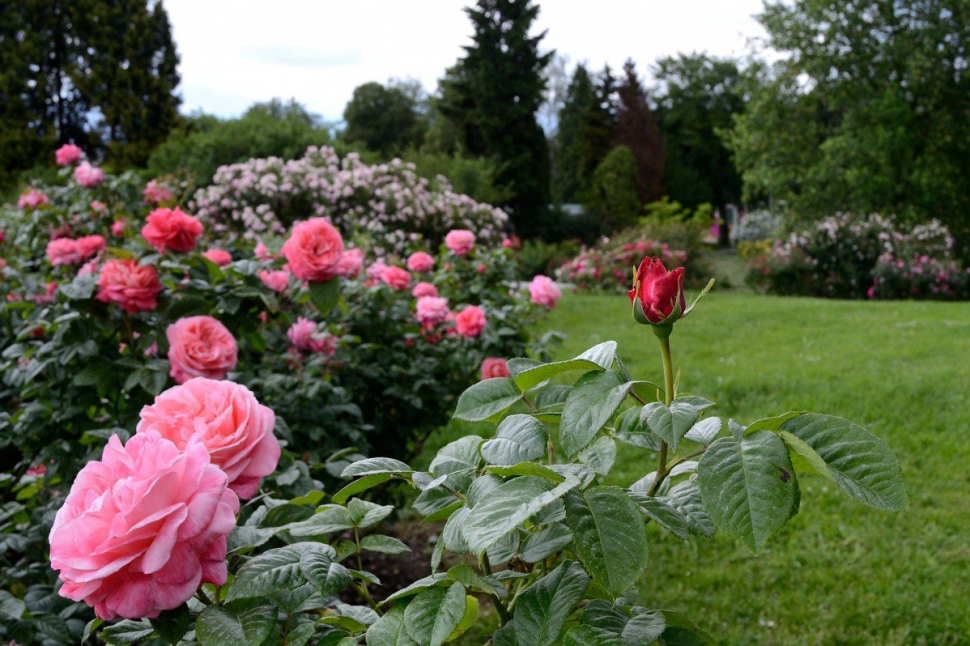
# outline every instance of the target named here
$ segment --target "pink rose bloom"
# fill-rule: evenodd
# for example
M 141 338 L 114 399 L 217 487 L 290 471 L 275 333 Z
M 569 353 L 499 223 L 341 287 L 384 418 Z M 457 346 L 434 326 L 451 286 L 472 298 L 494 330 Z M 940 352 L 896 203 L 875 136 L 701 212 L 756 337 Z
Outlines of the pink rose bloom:
M 510 248 L 514 245 L 513 244 L 512 240 L 508 238 L 504 238 L 502 242 L 502 246 L 505 248 Z
M 280 445 L 274 434 L 275 414 L 271 409 L 260 404 L 249 389 L 233 382 L 194 378 L 159 395 L 152 404 L 141 409 L 137 433 L 155 432 L 173 443 L 180 450 L 185 450 L 193 437 L 199 438 L 208 450 L 212 463 L 224 471 L 228 478 L 228 486 L 242 499 L 249 499 L 257 492 L 261 479 L 275 470 L 281 454 Z
M 221 379 L 237 365 L 237 347 L 235 339 L 226 327 L 215 318 L 205 315 L 183 318 L 168 326 L 166 333 L 169 344 L 168 356 L 171 366 L 170 375 L 181 385 L 193 377 L 206 377 L 212 379 Z
M 478 306 L 470 305 L 464 308 L 454 319 L 457 332 L 463 336 L 470 338 L 479 336 L 487 325 L 487 321 L 484 313 Z
M 347 250 L 343 252 L 337 266 L 337 274 L 345 278 L 352 279 L 357 277 L 362 271 L 364 255 L 362 250 L 356 248 Z
M 80 246 L 76 240 L 69 238 L 58 238 L 49 242 L 46 248 L 46 256 L 50 263 L 55 266 L 75 264 L 83 261 L 85 257 Z
M 5 231 L 2 229 L 0 229 L 0 243 L 2 243 L 5 239 Z
M 290 276 L 290 272 L 284 268 L 280 270 L 265 270 L 259 271 L 257 275 L 266 286 L 276 292 L 282 292 L 287 288 Z
M 426 282 L 419 282 L 414 288 L 411 293 L 413 297 L 417 298 L 438 296 L 438 290 L 432 283 Z
M 429 327 L 443 322 L 447 319 L 450 312 L 446 298 L 432 296 L 426 296 L 417 299 L 416 314 L 421 325 L 425 327 Z
M 258 241 L 256 245 L 254 251 L 255 257 L 259 260 L 270 260 L 274 257 L 269 251 L 262 241 Z
M 445 243 L 448 248 L 457 255 L 464 255 L 470 252 L 474 246 L 476 238 L 475 234 L 468 230 L 455 229 L 449 232 L 445 238 Z
M 156 298 L 162 288 L 155 268 L 151 266 L 140 266 L 135 259 L 116 260 L 105 261 L 98 283 L 99 289 L 96 299 L 108 303 L 115 302 L 131 315 L 142 310 L 151 310 L 157 306 Z
M 487 266 L 483 263 L 484 264 L 479 264 L 476 269 L 477 273 L 482 274 L 484 274 L 487 270 Z
M 47 195 L 40 191 L 35 189 L 30 189 L 21 195 L 18 201 L 18 207 L 22 210 L 29 208 L 35 208 L 49 203 L 49 199 Z
M 490 357 L 485 359 L 481 367 L 481 379 L 509 377 L 510 375 L 506 360 L 501 358 L 494 357 Z
M 96 272 L 98 268 L 99 260 L 98 258 L 94 258 L 82 265 L 78 272 L 78 276 L 82 276 L 92 274 Z
M 162 208 L 156 209 L 149 214 L 146 220 L 147 224 L 142 228 L 141 233 L 146 240 L 160 252 L 167 250 L 178 252 L 186 252 L 195 248 L 198 237 L 202 234 L 203 228 L 202 224 L 195 218 L 176 207 L 175 209 Z
M 532 301 L 536 304 L 551 308 L 555 306 L 558 300 L 561 296 L 561 291 L 550 278 L 540 275 L 536 275 L 529 285 L 529 290 Z
M 97 212 L 102 212 L 106 210 L 108 206 L 104 203 L 99 201 L 92 201 L 90 204 L 91 209 Z
M 99 235 L 83 236 L 76 241 L 85 260 L 95 255 L 106 247 L 106 242 L 103 236 Z
M 203 255 L 203 257 L 220 267 L 224 267 L 232 262 L 232 257 L 230 253 L 221 249 L 209 249 Z
M 42 462 L 34 465 L 26 471 L 26 475 L 37 476 L 42 476 L 46 474 L 47 470 L 47 466 Z
M 366 278 L 373 280 L 381 280 L 384 270 L 388 267 L 383 262 L 378 260 L 368 266 L 365 272 Z
M 291 272 L 299 279 L 314 282 L 326 282 L 336 275 L 343 252 L 343 243 L 340 233 L 324 218 L 313 218 L 294 226 L 290 238 L 283 244 L 282 251 L 289 263 Z
M 410 273 L 403 269 L 396 266 L 391 266 L 385 268 L 381 275 L 381 280 L 388 285 L 397 290 L 406 290 L 410 283 L 411 277 Z
M 135 435 L 123 446 L 117 436 L 111 436 L 100 461 L 89 462 L 78 474 L 64 503 L 56 515 L 49 537 L 51 565 L 63 582 L 59 595 L 89 604 L 100 619 L 156 617 L 164 610 L 174 609 L 192 597 L 203 583 L 222 585 L 227 581 L 226 536 L 233 530 L 239 505 L 237 495 L 227 487 L 227 475 L 210 461 L 210 455 L 201 438 L 193 437 L 182 450 L 155 431 Z
M 143 192 L 144 202 L 151 204 L 155 204 L 172 201 L 174 197 L 173 193 L 166 187 L 155 180 L 151 180 L 146 186 Z
M 118 220 L 113 222 L 111 226 L 111 231 L 113 235 L 117 237 L 121 237 L 126 229 L 126 224 L 125 220 Z
M 83 162 L 74 169 L 74 178 L 78 183 L 87 188 L 92 188 L 97 186 L 105 180 L 105 174 L 103 169 L 93 166 L 87 162 Z
M 421 273 L 431 271 L 434 266 L 434 259 L 430 254 L 420 251 L 410 255 L 407 261 L 407 266 L 410 271 Z
M 66 166 L 80 161 L 83 155 L 82 149 L 78 146 L 74 144 L 66 144 L 55 151 L 56 164 L 60 166 Z
M 337 339 L 328 333 L 321 334 L 317 332 L 317 324 L 303 317 L 299 317 L 287 332 L 287 336 L 295 348 L 302 351 L 332 355 L 336 352 L 336 345 Z

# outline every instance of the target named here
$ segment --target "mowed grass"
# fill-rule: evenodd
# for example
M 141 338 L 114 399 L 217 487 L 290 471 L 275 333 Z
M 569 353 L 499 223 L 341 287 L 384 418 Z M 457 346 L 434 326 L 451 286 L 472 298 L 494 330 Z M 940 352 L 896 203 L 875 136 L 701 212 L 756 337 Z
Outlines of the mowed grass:
M 712 413 L 745 422 L 795 409 L 842 415 L 866 427 L 891 444 L 900 459 L 910 498 L 910 510 L 895 514 L 870 509 L 845 496 L 820 476 L 800 475 L 802 510 L 756 557 L 724 535 L 687 544 L 649 524 L 650 564 L 640 586 L 643 606 L 683 610 L 723 644 L 816 645 L 970 644 L 970 303 L 856 302 L 783 298 L 715 291 L 685 320 L 677 324 L 672 340 L 675 365 L 683 369 L 680 392 L 702 394 L 718 403 Z M 618 340 L 620 354 L 635 377 L 662 382 L 657 344 L 649 329 L 633 323 L 625 296 L 568 295 L 542 325 L 569 334 L 558 358 L 568 358 L 605 339 Z M 623 446 L 610 480 L 625 486 L 655 468 L 653 456 Z M 463 430 L 454 424 L 431 444 L 438 446 Z

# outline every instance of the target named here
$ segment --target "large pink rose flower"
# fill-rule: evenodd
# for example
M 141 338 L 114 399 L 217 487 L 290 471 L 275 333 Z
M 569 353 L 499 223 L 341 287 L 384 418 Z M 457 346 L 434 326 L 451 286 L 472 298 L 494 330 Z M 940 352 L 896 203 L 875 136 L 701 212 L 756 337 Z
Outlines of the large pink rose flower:
M 290 237 L 283 245 L 282 252 L 289 263 L 291 272 L 299 279 L 314 282 L 325 282 L 337 275 L 343 252 L 343 243 L 340 233 L 324 218 L 313 218 L 294 226 Z
M 163 208 L 156 209 L 147 216 L 146 225 L 140 230 L 143 237 L 160 252 L 167 250 L 178 252 L 186 252 L 195 248 L 197 239 L 203 233 L 203 225 L 194 217 L 181 211 L 178 206 L 174 209 Z
M 429 327 L 444 322 L 448 317 L 450 310 L 446 299 L 432 296 L 418 298 L 416 306 L 416 315 L 421 326 Z
M 382 271 L 381 278 L 382 281 L 396 290 L 406 290 L 410 284 L 411 276 L 409 272 L 397 266 L 389 266 Z
M 46 248 L 46 257 L 53 266 L 76 264 L 84 261 L 84 255 L 80 246 L 76 240 L 68 238 L 58 238 L 49 242 Z
M 142 310 L 151 310 L 157 306 L 156 298 L 162 287 L 158 279 L 157 270 L 151 266 L 141 266 L 134 259 L 116 260 L 104 262 L 99 280 L 99 291 L 95 299 L 108 303 L 115 302 L 131 315 Z
M 337 274 L 345 278 L 352 279 L 357 277 L 362 270 L 364 257 L 363 251 L 355 248 L 347 250 L 343 252 L 337 266 Z
M 467 230 L 457 229 L 449 232 L 445 238 L 445 245 L 453 252 L 457 255 L 464 255 L 470 252 L 474 246 L 476 238 L 474 232 Z
M 275 418 L 274 411 L 258 403 L 252 392 L 244 386 L 227 381 L 217 381 L 201 378 L 194 378 L 159 395 L 152 404 L 141 409 L 137 433 L 156 432 L 183 451 L 194 437 L 200 438 L 208 450 L 213 464 L 223 470 L 228 477 L 229 487 L 242 499 L 249 499 L 257 492 L 261 478 L 275 471 L 281 452 L 279 442 L 273 433 Z
M 479 336 L 487 325 L 487 321 L 484 312 L 478 306 L 470 305 L 464 308 L 455 318 L 456 331 L 463 336 L 470 338 Z
M 284 268 L 280 270 L 262 270 L 258 272 L 258 276 L 264 285 L 276 292 L 282 292 L 287 288 L 290 276 L 290 272 Z
M 419 251 L 410 255 L 407 261 L 407 266 L 410 271 L 421 273 L 431 271 L 434 266 L 434 258 L 426 252 Z
M 56 164 L 60 166 L 66 166 L 80 161 L 83 155 L 82 149 L 78 146 L 74 144 L 65 144 L 55 151 Z
M 232 262 L 232 255 L 228 252 L 222 249 L 212 248 L 203 253 L 203 257 L 220 267 L 224 267 Z
M 76 241 L 85 260 L 95 255 L 103 249 L 105 248 L 106 244 L 105 238 L 100 235 L 91 235 L 78 238 Z
M 510 377 L 506 359 L 495 357 L 489 357 L 484 360 L 481 369 L 481 379 Z
M 532 301 L 536 304 L 551 308 L 555 306 L 558 300 L 562 295 L 560 290 L 550 278 L 540 275 L 536 275 L 529 285 L 529 290 Z
M 74 169 L 74 178 L 78 183 L 87 188 L 92 188 L 97 186 L 105 180 L 105 174 L 103 169 L 93 166 L 87 162 L 83 162 Z
M 49 203 L 49 199 L 47 195 L 40 191 L 35 189 L 30 189 L 19 196 L 18 203 L 18 208 L 25 210 L 28 208 L 36 208 Z
M 49 538 L 51 563 L 63 582 L 59 595 L 91 605 L 101 619 L 156 617 L 164 610 L 173 609 L 190 599 L 204 582 L 222 586 L 226 581 L 226 536 L 233 530 L 239 505 L 237 495 L 227 487 L 228 479 L 224 472 L 211 463 L 209 452 L 200 437 L 191 438 L 182 450 L 152 430 L 134 437 L 123 446 L 117 436 L 111 436 L 100 461 L 89 462 L 79 473 L 62 508 L 57 512 Z
M 432 283 L 426 282 L 419 282 L 414 288 L 411 293 L 413 297 L 418 298 L 432 296 L 438 296 L 438 290 Z
M 180 385 L 194 377 L 206 377 L 212 379 L 221 379 L 237 365 L 237 344 L 229 330 L 218 320 L 209 316 L 195 316 L 180 319 L 166 329 L 166 334 L 169 344 L 168 356 L 171 366 L 170 374 Z

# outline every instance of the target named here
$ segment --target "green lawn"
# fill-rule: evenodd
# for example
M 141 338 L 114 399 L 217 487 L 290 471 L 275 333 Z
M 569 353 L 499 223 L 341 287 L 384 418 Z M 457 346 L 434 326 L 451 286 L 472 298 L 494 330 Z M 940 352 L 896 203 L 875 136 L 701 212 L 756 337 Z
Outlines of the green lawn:
M 677 324 L 672 340 L 675 364 L 683 368 L 680 392 L 701 394 L 717 402 L 716 414 L 744 422 L 794 409 L 842 415 L 865 426 L 890 443 L 900 457 L 909 492 L 911 509 L 901 514 L 878 512 L 845 497 L 820 477 L 802 476 L 802 511 L 756 558 L 726 537 L 686 544 L 649 524 L 652 563 L 641 583 L 643 606 L 683 610 L 724 644 L 847 644 L 970 644 L 970 403 L 970 304 L 859 302 L 780 298 L 716 291 L 687 319 Z M 626 296 L 565 296 L 543 326 L 567 332 L 569 338 L 559 353 L 565 359 L 602 340 L 617 339 L 623 359 L 634 375 L 660 382 L 661 372 L 657 344 L 649 330 L 632 322 Z M 613 471 L 625 485 L 655 468 L 649 455 L 626 450 Z

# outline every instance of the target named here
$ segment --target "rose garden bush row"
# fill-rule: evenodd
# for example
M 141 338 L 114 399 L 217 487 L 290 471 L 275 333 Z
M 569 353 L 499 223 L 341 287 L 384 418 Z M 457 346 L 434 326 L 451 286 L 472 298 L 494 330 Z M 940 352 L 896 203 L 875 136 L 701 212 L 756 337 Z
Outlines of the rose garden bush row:
M 294 226 L 283 239 L 268 235 L 258 244 L 214 231 L 211 222 L 173 207 L 180 187 L 153 182 L 143 187 L 133 175 L 112 176 L 82 160 L 81 152 L 67 147 L 58 153 L 64 183 L 28 189 L 17 206 L 0 214 L 2 373 L 0 435 L 2 510 L 0 514 L 0 591 L 4 605 L 0 636 L 24 643 L 77 643 L 86 622 L 84 607 L 55 597 L 45 555 L 48 529 L 74 475 L 114 435 L 125 441 L 148 404 L 168 386 L 198 377 L 230 380 L 245 385 L 276 417 L 268 432 L 283 442 L 282 458 L 257 476 L 275 475 L 264 483 L 265 490 L 285 497 L 312 488 L 339 472 L 343 459 L 377 447 L 405 459 L 420 447 L 423 437 L 445 422 L 458 394 L 482 374 L 503 374 L 506 357 L 539 352 L 555 335 L 531 343 L 525 328 L 559 297 L 554 284 L 540 278 L 527 289 L 514 286 L 515 268 L 506 250 L 486 248 L 471 231 L 452 231 L 441 251 L 424 246 L 419 235 L 400 255 L 388 253 L 358 233 L 352 249 L 325 219 L 315 218 Z
M 572 360 L 548 363 L 522 357 L 507 362 L 508 376 L 486 379 L 464 391 L 456 406 L 455 418 L 495 425 L 489 436 L 469 435 L 444 446 L 424 472 L 397 459 L 381 457 L 357 459 L 343 469 L 344 487 L 328 494 L 317 489 L 292 500 L 258 493 L 249 474 L 266 473 L 276 456 L 271 433 L 273 413 L 241 385 L 196 378 L 165 392 L 141 412 L 136 435 L 125 443 L 113 435 L 99 460 L 90 462 L 77 477 L 50 533 L 51 564 L 60 574 L 59 594 L 92 605 L 97 615 L 83 630 L 112 644 L 157 643 L 238 646 L 325 644 L 342 646 L 441 645 L 458 639 L 479 621 L 485 604 L 491 606 L 499 622 L 489 641 L 500 646 L 714 644 L 699 618 L 689 618 L 673 609 L 638 606 L 636 587 L 650 559 L 645 523 L 653 522 L 684 541 L 702 540 L 721 530 L 757 553 L 800 508 L 799 473 L 816 473 L 861 502 L 882 510 L 904 510 L 907 500 L 898 463 L 887 444 L 846 419 L 797 411 L 743 425 L 708 414 L 714 403 L 701 396 L 678 392 L 670 340 L 677 321 L 691 313 L 703 292 L 688 306 L 683 291 L 683 268 L 668 272 L 657 258 L 642 261 L 629 294 L 634 318 L 660 344 L 663 385 L 633 377 L 619 358 L 615 342 L 602 342 Z M 444 521 L 428 575 L 376 602 L 372 593 L 381 575 L 363 569 L 361 554 L 375 552 L 407 558 L 408 546 L 382 532 L 382 522 L 396 510 L 363 497 L 388 481 L 404 481 L 417 492 L 412 508 L 428 521 Z M 656 454 L 656 468 L 643 464 L 643 478 L 620 486 L 604 484 L 623 445 L 648 449 Z M 27 605 L 10 596 L 4 608 L 21 613 Z

